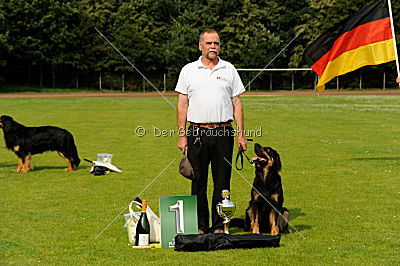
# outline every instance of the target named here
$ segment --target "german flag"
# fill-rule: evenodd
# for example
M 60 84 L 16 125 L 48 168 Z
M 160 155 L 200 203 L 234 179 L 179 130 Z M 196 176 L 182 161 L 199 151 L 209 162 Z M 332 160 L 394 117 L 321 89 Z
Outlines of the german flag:
M 365 7 L 330 29 L 319 37 L 310 45 L 306 49 L 304 53 L 304 59 L 311 67 L 320 78 L 317 87 L 317 91 L 323 91 L 326 83 L 335 77 L 350 72 L 367 65 L 376 65 L 388 62 L 396 59 L 394 44 L 387 0 L 382 0 Z

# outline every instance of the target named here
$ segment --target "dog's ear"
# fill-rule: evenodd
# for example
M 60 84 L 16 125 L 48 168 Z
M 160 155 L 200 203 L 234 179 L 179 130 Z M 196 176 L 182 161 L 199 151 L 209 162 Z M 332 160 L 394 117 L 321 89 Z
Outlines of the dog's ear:
M 273 161 L 273 163 L 272 168 L 273 168 L 278 171 L 280 171 L 282 167 L 282 166 L 279 153 L 277 151 L 270 147 L 266 147 L 265 150 L 265 151 Z
M 280 171 L 282 167 L 282 166 L 279 153 L 274 150 L 273 156 L 274 162 L 274 163 L 273 167 L 278 171 Z
M 254 145 L 254 152 L 258 155 L 256 156 L 260 156 L 260 155 L 262 152 L 263 148 L 260 144 L 256 143 Z

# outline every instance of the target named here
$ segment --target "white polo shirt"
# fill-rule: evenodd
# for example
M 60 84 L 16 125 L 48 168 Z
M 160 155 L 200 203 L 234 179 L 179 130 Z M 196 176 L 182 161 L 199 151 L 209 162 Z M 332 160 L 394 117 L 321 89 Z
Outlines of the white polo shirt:
M 219 58 L 219 62 L 212 70 L 202 64 L 201 57 L 196 61 L 188 64 L 183 67 L 180 73 L 177 85 L 175 91 L 183 94 L 188 95 L 189 104 L 188 109 L 187 120 L 196 123 L 220 123 L 234 120 L 233 113 L 232 98 L 244 92 L 245 90 L 243 84 L 237 71 L 232 64 Z

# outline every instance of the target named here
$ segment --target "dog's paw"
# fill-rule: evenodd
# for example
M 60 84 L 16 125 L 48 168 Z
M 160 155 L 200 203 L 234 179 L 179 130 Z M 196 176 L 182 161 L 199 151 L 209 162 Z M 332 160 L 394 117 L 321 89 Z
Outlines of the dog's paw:
M 283 234 L 288 234 L 292 233 L 292 230 L 288 228 L 283 230 L 280 232 Z
M 278 227 L 273 227 L 271 230 L 271 235 L 278 235 L 279 234 L 279 230 Z

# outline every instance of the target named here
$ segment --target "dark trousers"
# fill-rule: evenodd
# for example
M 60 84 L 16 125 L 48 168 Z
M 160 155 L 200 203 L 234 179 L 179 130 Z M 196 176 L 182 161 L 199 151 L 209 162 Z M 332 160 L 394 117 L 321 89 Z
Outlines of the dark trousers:
M 225 189 L 230 190 L 231 167 L 234 139 L 234 132 L 232 127 L 223 127 L 212 129 L 196 127 L 190 126 L 187 133 L 188 147 L 188 158 L 195 172 L 195 178 L 192 182 L 192 195 L 197 195 L 198 228 L 206 232 L 209 230 L 209 213 L 207 195 L 208 170 L 211 162 L 211 167 L 214 186 L 212 201 L 212 226 L 211 230 L 219 229 L 223 229 L 223 219 L 217 214 L 216 205 L 222 201 L 221 191 Z

